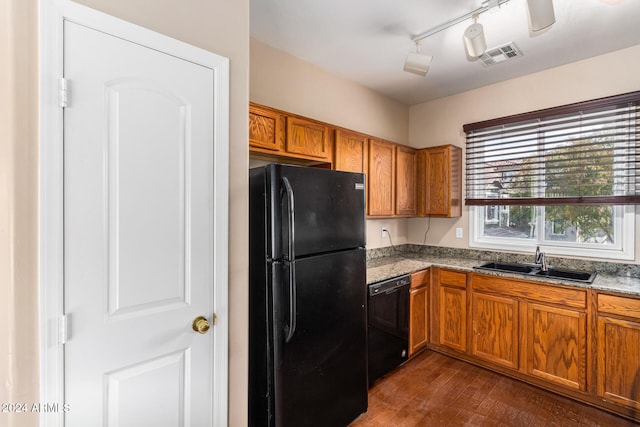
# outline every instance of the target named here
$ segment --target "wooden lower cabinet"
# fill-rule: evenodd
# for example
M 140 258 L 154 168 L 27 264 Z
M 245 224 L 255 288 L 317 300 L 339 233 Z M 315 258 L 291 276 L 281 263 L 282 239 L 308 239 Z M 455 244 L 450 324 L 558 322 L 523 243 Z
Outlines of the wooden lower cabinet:
M 527 324 L 524 333 L 526 340 L 526 372 L 531 375 L 571 389 L 586 391 L 587 359 L 587 341 L 586 312 L 532 303 L 527 303 Z
M 432 308 L 430 348 L 486 367 L 636 420 L 640 422 L 640 297 L 605 294 L 595 290 L 473 273 L 469 274 L 432 266 L 431 300 Z
M 600 316 L 598 320 L 598 377 L 597 384 L 598 396 L 604 399 L 629 408 L 640 410 L 640 322 L 634 322 Z
M 461 352 L 467 352 L 467 317 L 466 274 L 439 268 L 438 273 L 438 323 L 439 327 L 438 340 L 438 344 L 442 345 Z
M 513 298 L 497 296 L 473 292 L 472 297 L 472 340 L 471 355 L 508 368 L 518 369 L 519 352 L 518 337 L 518 301 Z
M 441 287 L 439 296 L 440 310 L 440 324 L 439 343 L 450 348 L 463 352 L 467 351 L 466 350 L 466 290 L 457 288 Z
M 597 344 L 598 349 L 597 358 L 597 395 L 606 400 L 630 409 L 640 418 L 640 363 L 640 299 L 630 298 L 608 295 L 598 295 Z
M 429 310 L 429 282 L 430 270 L 427 270 L 415 273 L 411 275 L 409 332 L 409 356 L 411 356 L 428 345 Z

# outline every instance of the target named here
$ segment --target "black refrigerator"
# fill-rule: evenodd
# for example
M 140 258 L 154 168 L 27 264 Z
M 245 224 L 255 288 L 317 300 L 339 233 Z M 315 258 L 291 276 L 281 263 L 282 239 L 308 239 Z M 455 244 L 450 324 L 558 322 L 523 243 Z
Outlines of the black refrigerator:
M 367 410 L 367 355 L 365 217 L 364 175 L 323 169 L 276 164 L 250 169 L 250 204 L 249 357 L 249 426 L 300 427 L 304 426 L 343 427 Z

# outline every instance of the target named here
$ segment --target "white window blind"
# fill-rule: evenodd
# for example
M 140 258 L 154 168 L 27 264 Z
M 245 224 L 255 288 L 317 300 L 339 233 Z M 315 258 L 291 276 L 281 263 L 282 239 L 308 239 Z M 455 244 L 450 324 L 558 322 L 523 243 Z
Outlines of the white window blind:
M 466 205 L 479 206 L 516 205 L 546 206 L 551 205 L 611 205 L 640 204 L 640 151 L 639 132 L 640 92 L 626 94 L 482 122 L 465 125 L 466 140 Z

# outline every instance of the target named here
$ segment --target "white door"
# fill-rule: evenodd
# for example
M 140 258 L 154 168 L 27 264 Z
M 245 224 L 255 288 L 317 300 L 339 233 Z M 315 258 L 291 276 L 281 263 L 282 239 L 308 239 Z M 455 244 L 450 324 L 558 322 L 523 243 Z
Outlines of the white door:
M 65 417 L 66 427 L 106 426 L 141 427 L 212 426 L 213 409 L 212 382 L 213 373 L 213 279 L 214 275 L 213 232 L 213 119 L 214 81 L 211 69 L 66 20 L 64 27 L 64 73 L 69 91 L 68 107 L 64 111 L 64 309 L 70 329 L 64 351 Z M 211 330 L 201 335 L 192 329 L 193 319 L 203 315 L 212 325 Z

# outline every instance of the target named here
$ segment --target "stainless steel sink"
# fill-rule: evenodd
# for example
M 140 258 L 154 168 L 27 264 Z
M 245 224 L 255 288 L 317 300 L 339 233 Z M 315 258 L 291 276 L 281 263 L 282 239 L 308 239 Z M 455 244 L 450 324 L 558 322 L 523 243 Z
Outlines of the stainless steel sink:
M 541 266 L 537 264 L 521 263 L 512 263 L 491 262 L 475 267 L 477 269 L 513 273 L 531 276 L 546 277 L 555 279 L 568 280 L 586 283 L 592 283 L 598 272 L 588 272 L 576 270 L 548 268 L 546 272 L 541 270 Z

